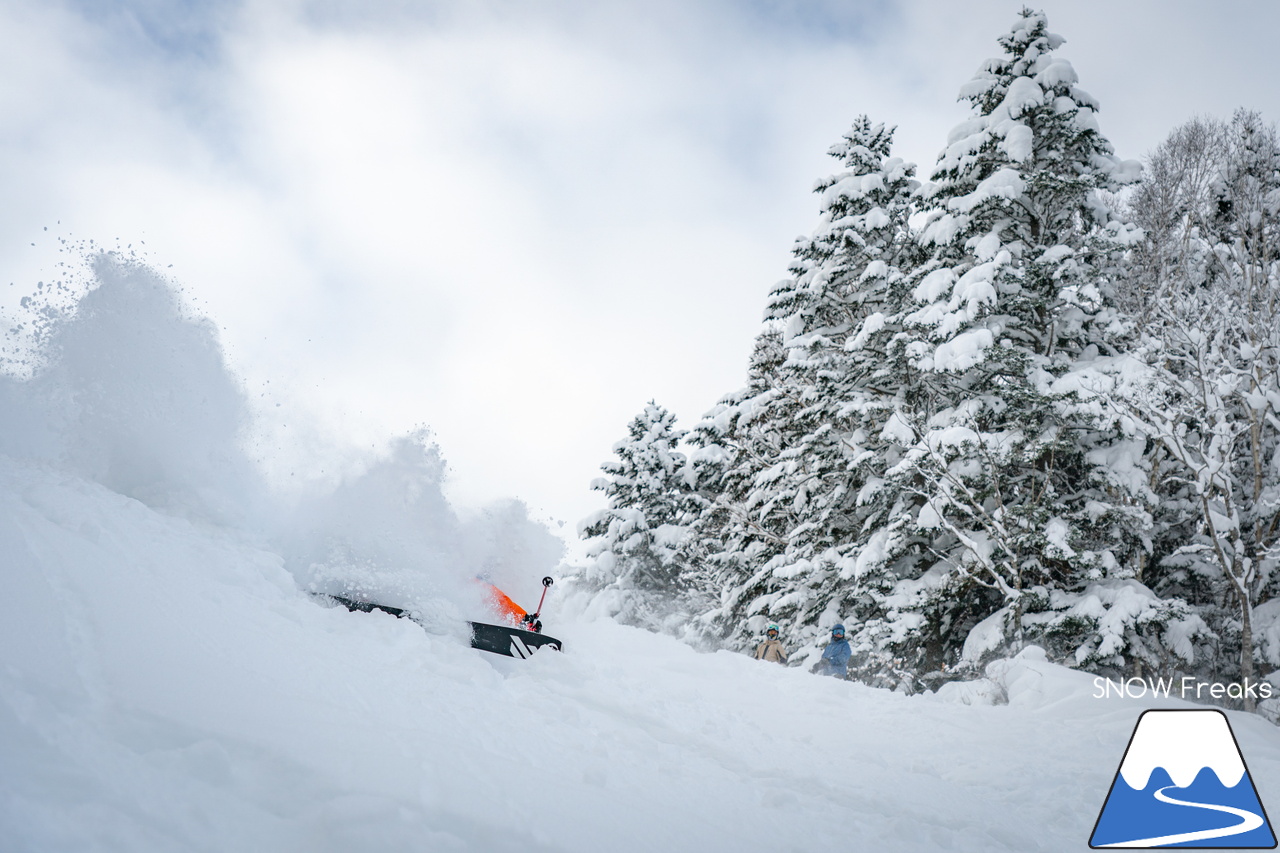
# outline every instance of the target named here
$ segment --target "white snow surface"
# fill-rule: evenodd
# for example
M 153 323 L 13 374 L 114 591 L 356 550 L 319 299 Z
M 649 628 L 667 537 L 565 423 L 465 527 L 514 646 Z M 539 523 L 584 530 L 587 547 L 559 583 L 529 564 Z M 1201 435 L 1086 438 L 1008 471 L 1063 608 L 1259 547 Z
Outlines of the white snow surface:
M 10 851 L 491 851 L 802 850 L 850 845 L 875 850 L 1082 850 L 1142 703 L 1091 699 L 1091 678 L 1028 655 L 1004 667 L 1007 706 L 973 705 L 966 691 L 907 697 L 724 653 L 699 653 L 671 639 L 602 621 L 574 620 L 549 608 L 545 621 L 566 647 L 522 662 L 473 651 L 457 636 L 429 633 L 410 621 L 323 607 L 300 590 L 278 557 L 231 531 L 195 526 L 75 477 L 0 456 L 0 545 L 6 578 L 0 609 L 0 831 Z M 1280 790 L 1280 751 L 1272 728 L 1254 717 L 1236 724 L 1264 791 Z

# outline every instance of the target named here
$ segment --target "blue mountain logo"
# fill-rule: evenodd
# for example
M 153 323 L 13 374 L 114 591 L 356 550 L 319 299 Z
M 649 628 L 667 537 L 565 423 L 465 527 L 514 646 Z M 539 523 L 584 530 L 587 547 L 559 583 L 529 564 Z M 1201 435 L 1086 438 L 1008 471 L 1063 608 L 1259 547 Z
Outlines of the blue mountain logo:
M 1272 849 L 1278 844 L 1225 714 L 1216 710 L 1148 710 L 1140 716 L 1090 839 L 1090 848 L 1203 848 Z

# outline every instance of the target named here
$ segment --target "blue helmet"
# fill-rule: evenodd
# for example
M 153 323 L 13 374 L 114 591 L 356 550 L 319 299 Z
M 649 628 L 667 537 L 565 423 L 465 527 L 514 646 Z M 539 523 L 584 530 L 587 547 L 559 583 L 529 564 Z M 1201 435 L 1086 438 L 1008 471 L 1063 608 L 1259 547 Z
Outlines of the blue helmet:
M 843 624 L 837 624 L 832 627 L 831 631 L 832 635 L 845 635 L 845 628 Z

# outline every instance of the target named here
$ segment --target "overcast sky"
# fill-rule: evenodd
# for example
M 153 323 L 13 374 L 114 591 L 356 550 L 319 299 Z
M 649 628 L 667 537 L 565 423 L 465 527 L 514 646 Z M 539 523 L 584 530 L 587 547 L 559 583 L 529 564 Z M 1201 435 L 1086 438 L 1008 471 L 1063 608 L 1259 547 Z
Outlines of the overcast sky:
M 741 382 L 766 295 L 786 273 L 791 242 L 816 224 L 813 182 L 835 166 L 824 154 L 859 113 L 898 126 L 897 152 L 928 172 L 951 127 L 966 115 L 955 96 L 1015 18 L 1018 2 L 955 0 L 524 2 L 377 0 L 0 0 L 0 284 L 0 307 L 9 307 L 55 267 L 59 238 L 139 245 L 219 327 L 232 364 L 263 410 L 278 467 L 308 473 L 347 445 L 367 448 L 423 423 L 432 429 L 451 467 L 451 493 L 465 505 L 516 495 L 539 514 L 574 524 L 601 501 L 587 487 L 632 417 L 652 398 L 676 412 L 685 427 Z M 1085 89 L 1101 101 L 1101 125 L 1122 158 L 1142 158 L 1177 124 L 1197 114 L 1226 115 L 1243 105 L 1280 119 L 1275 33 L 1280 32 L 1280 3 L 1185 0 L 1056 0 L 1043 5 Z

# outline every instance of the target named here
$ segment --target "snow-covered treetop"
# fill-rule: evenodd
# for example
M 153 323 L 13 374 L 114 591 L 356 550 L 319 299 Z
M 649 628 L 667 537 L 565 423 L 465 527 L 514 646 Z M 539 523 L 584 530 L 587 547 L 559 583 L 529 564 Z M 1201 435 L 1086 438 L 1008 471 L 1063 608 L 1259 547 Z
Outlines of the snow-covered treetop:
M 628 437 L 616 443 L 612 448 L 615 458 L 602 464 L 601 469 L 608 477 L 594 479 L 591 488 L 608 494 L 610 509 L 646 504 L 673 489 L 672 482 L 687 460 L 676 448 L 686 433 L 675 427 L 675 415 L 651 400 L 628 425 Z M 600 535 L 586 532 L 608 516 L 608 511 L 594 514 L 579 525 L 584 535 Z
M 940 195 L 947 200 L 946 209 L 954 213 L 925 236 L 932 242 L 945 242 L 968 229 L 972 211 L 989 200 L 1008 203 L 1027 189 L 1025 181 L 1031 172 L 1045 169 L 1077 178 L 1088 190 L 1114 190 L 1137 179 L 1140 168 L 1135 161 L 1119 161 L 1096 120 L 1097 101 L 1078 86 L 1078 77 L 1070 63 L 1053 52 L 1065 42 L 1061 36 L 1048 31 L 1045 13 L 1024 8 L 1010 31 L 998 40 L 1007 55 L 987 60 L 960 92 L 960 99 L 971 103 L 975 114 L 952 130 L 933 176 L 937 184 L 926 190 L 926 196 Z M 1108 217 L 1101 205 L 1090 205 L 1100 225 Z
M 841 140 L 828 150 L 829 155 L 841 161 L 851 174 L 865 174 L 882 171 L 889 156 L 893 138 L 896 128 L 882 123 L 873 123 L 866 115 L 857 118 L 849 131 L 845 133 Z M 841 174 L 818 181 L 816 188 L 824 191 L 841 179 Z M 895 159 L 892 164 L 892 170 L 902 174 L 910 172 L 914 166 Z
M 866 264 L 882 256 L 904 227 L 911 194 L 917 187 L 914 164 L 889 156 L 895 127 L 873 122 L 865 115 L 858 117 L 839 142 L 827 151 L 846 168 L 815 183 L 815 190 L 822 198 L 821 219 L 813 236 L 799 239 L 793 250 L 795 258 L 791 270 L 796 280 L 783 282 L 772 295 L 766 319 L 797 321 L 797 312 L 804 314 L 818 309 L 818 303 L 829 288 L 848 285 L 865 272 Z M 799 329 L 784 330 L 784 338 L 794 338 Z M 799 322 L 810 326 L 812 317 Z
M 1009 78 L 1035 78 L 1045 72 L 1046 82 L 1059 79 L 1072 84 L 1077 81 L 1069 62 L 1049 56 L 1066 41 L 1062 36 L 1047 31 L 1047 16 L 1042 12 L 1036 12 L 1024 7 L 1009 33 L 999 37 L 998 42 L 1006 51 L 1008 58 L 995 58 L 986 60 L 970 82 L 961 89 L 961 98 L 974 102 L 985 115 L 991 113 L 1006 97 Z
M 602 470 L 622 480 L 630 479 L 639 484 L 661 489 L 666 487 L 665 478 L 684 464 L 684 455 L 675 449 L 685 433 L 675 427 L 675 415 L 651 400 L 643 411 L 628 424 L 629 438 L 618 442 L 612 448 L 620 461 L 603 463 Z

